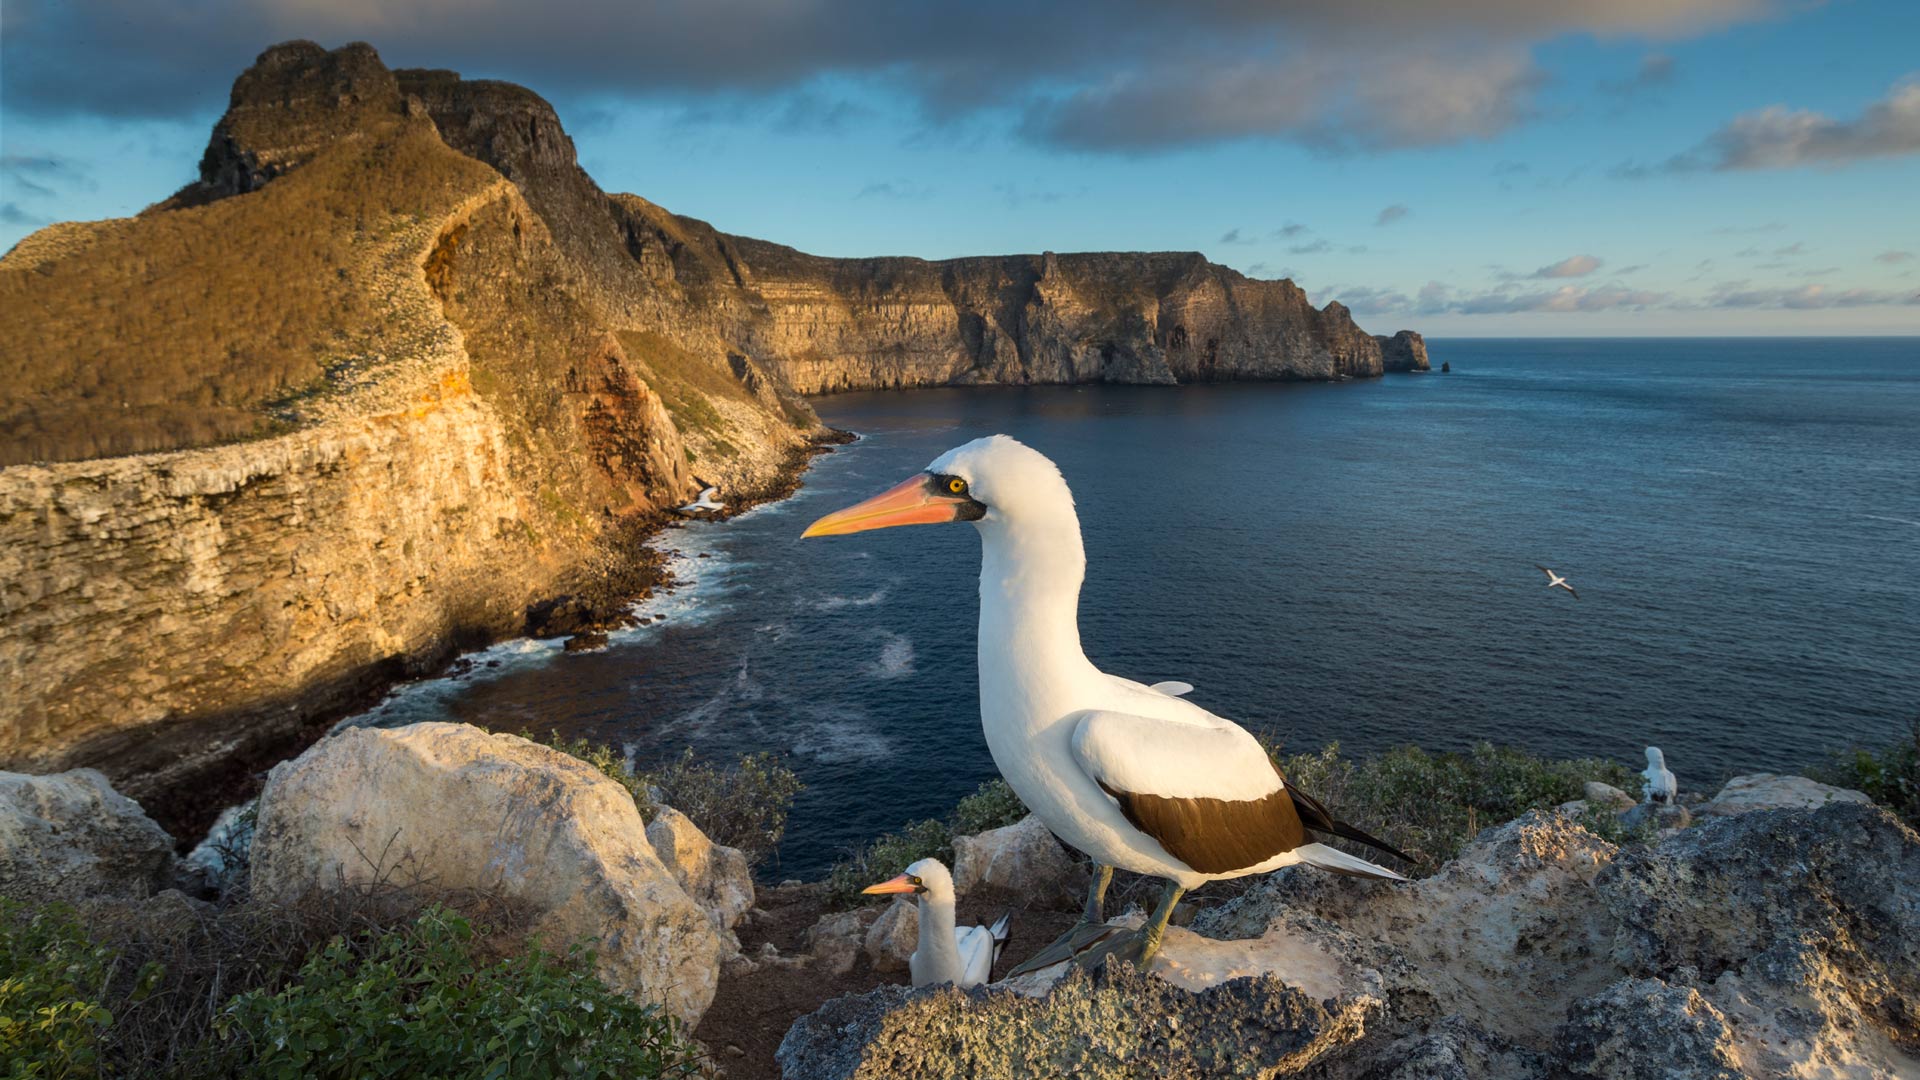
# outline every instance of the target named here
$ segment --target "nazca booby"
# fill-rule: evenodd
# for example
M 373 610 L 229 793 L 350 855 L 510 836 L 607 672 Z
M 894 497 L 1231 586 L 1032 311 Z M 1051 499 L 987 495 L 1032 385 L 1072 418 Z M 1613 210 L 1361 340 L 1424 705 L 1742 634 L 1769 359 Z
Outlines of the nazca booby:
M 1579 599 L 1577 591 L 1569 584 L 1565 578 L 1557 574 L 1552 570 L 1540 564 L 1534 564 L 1536 568 L 1544 572 L 1548 579 L 1546 585 L 1549 589 L 1557 587 L 1565 590 L 1577 600 Z
M 1010 913 L 1003 915 L 990 926 L 956 927 L 954 887 L 949 869 L 937 859 L 927 858 L 909 865 L 901 875 L 861 890 L 868 895 L 904 894 L 916 896 L 918 911 L 918 941 L 909 961 L 912 985 L 917 987 L 950 982 L 963 989 L 986 983 L 1009 934 Z
M 1103 673 L 1083 653 L 1076 618 L 1086 561 L 1072 493 L 1052 461 L 1010 437 L 998 434 L 954 448 L 893 489 L 813 522 L 803 536 L 829 536 L 902 525 L 971 521 L 983 536 L 978 641 L 979 694 L 985 739 L 998 770 L 1024 802 L 1060 839 L 1089 856 L 1097 866 L 1082 923 L 1017 970 L 1033 970 L 1066 958 L 1086 944 L 1101 943 L 1080 959 L 1088 965 L 1113 952 L 1142 963 L 1154 953 L 1179 895 L 1208 881 L 1262 873 L 1300 862 L 1345 874 L 1404 881 L 1396 872 L 1311 839 L 1309 830 L 1359 841 L 1403 858 L 1407 856 L 1333 816 L 1320 803 L 1286 782 L 1263 746 L 1248 731 L 1182 698 L 1186 684 L 1146 685 Z M 1153 915 L 1132 935 L 1112 935 L 1102 923 L 1103 896 L 1114 866 L 1164 879 L 1168 884 Z
M 1641 775 L 1645 778 L 1643 789 L 1645 801 L 1651 803 L 1673 803 L 1677 795 L 1677 780 L 1674 774 L 1666 768 L 1662 751 L 1657 747 L 1650 746 L 1645 749 L 1648 765 Z

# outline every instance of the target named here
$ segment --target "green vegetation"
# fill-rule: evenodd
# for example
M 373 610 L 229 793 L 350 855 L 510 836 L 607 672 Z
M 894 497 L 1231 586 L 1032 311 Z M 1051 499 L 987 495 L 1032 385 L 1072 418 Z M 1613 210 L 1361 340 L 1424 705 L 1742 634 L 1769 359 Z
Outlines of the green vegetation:
M 1548 760 L 1517 749 L 1481 744 L 1466 753 L 1433 753 L 1408 745 L 1359 762 L 1341 756 L 1337 742 L 1316 753 L 1275 756 L 1284 775 L 1344 819 L 1401 848 L 1416 859 L 1414 873 L 1428 875 L 1453 856 L 1482 829 L 1514 819 L 1532 809 L 1544 809 L 1584 797 L 1584 783 L 1592 779 L 1631 791 L 1638 787 L 1633 773 L 1624 764 L 1600 759 Z
M 741 850 L 755 866 L 777 849 L 793 800 L 804 787 L 793 770 L 772 753 L 744 754 L 733 766 L 723 767 L 696 759 L 690 747 L 679 759 L 651 771 L 635 772 L 622 753 L 609 745 L 552 731 L 543 739 L 523 730 L 518 734 L 585 761 L 626 788 L 632 794 L 645 820 L 653 818 L 655 792 L 661 802 L 682 812 L 714 842 Z
M 737 455 L 739 449 L 722 437 L 731 427 L 711 402 L 718 397 L 748 402 L 749 396 L 741 384 L 724 371 L 661 334 L 651 331 L 623 331 L 617 335 L 629 358 L 644 366 L 643 377 L 659 396 L 682 435 L 700 435 L 714 453 L 727 459 Z
M 1824 782 L 1861 791 L 1915 827 L 1920 829 L 1920 718 L 1912 722 L 1908 737 L 1877 750 L 1856 748 L 1822 769 L 1814 770 L 1813 777 Z
M 0 899 L 0 1062 L 6 1063 L 6 1077 L 85 1077 L 99 1074 L 100 1042 L 112 1023 L 112 1014 L 100 1003 L 112 958 L 111 952 L 89 941 L 73 909 L 56 904 L 32 913 L 14 901 Z
M 490 169 L 445 147 L 430 125 L 393 120 L 376 123 L 363 138 L 340 140 L 300 168 L 257 191 L 192 208 L 156 210 L 132 219 L 89 226 L 82 243 L 29 245 L 0 272 L 0 427 L 10 434 L 0 446 L 0 465 L 174 449 L 270 434 L 297 418 L 305 403 L 377 378 L 386 364 L 436 348 L 446 332 L 416 270 L 437 222 L 462 200 L 499 179 Z
M 483 897 L 465 897 L 477 914 L 468 916 L 391 887 L 376 887 L 295 910 L 236 898 L 222 908 L 199 908 L 158 898 L 140 903 L 97 902 L 77 909 L 54 903 L 35 908 L 0 900 L 0 1077 L 58 1080 L 99 1076 L 173 1078 L 481 1076 L 514 1077 L 596 1076 L 671 1077 L 694 1075 L 699 1053 L 667 1016 L 597 982 L 590 954 L 578 948 L 560 957 L 519 936 L 514 912 Z
M 677 1033 L 671 1018 L 605 987 L 592 974 L 592 956 L 578 948 L 563 959 L 532 944 L 516 956 L 492 963 L 479 958 L 473 924 L 445 908 L 431 907 L 411 922 L 365 943 L 338 936 L 308 958 L 294 983 L 274 994 L 260 989 L 233 997 L 217 1022 L 225 1054 L 248 1076 L 273 1078 L 448 1077 L 655 1077 L 696 1075 L 697 1057 Z
M 899 831 L 882 835 L 832 868 L 827 881 L 830 904 L 847 907 L 858 902 L 862 888 L 902 873 L 908 865 L 922 858 L 937 857 L 951 866 L 954 860 L 953 838 L 1014 824 L 1026 816 L 1028 810 L 1005 781 L 994 778 L 960 801 L 945 819 L 926 819 L 905 824 Z

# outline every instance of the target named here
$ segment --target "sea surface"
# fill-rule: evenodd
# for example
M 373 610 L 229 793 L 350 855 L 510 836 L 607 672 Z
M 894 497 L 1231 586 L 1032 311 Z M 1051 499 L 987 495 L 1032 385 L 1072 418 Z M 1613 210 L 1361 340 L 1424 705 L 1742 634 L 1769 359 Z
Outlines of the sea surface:
M 565 656 L 554 642 L 517 641 L 485 652 L 467 675 L 404 686 L 378 710 L 385 722 L 454 717 L 505 730 L 553 728 L 626 746 L 642 764 L 692 748 L 705 757 L 768 749 L 787 755 L 806 781 L 773 877 L 810 877 L 876 833 L 944 810 L 995 772 L 979 730 L 974 653 L 979 538 L 963 524 L 800 541 L 807 522 L 912 475 L 946 448 L 987 433 L 1008 432 L 1056 459 L 1077 496 L 1090 561 L 1081 615 L 1085 647 L 1105 669 L 1145 681 L 1185 679 L 1201 705 L 1303 751 L 1332 741 L 1361 754 L 1408 742 L 1450 750 L 1489 740 L 1556 755 L 1605 755 L 1642 768 L 1644 746 L 1661 745 L 1684 788 L 1709 788 L 1738 771 L 1803 769 L 1850 745 L 1886 743 L 1920 714 L 1920 340 L 1691 340 L 1433 340 L 1431 357 L 1454 371 L 1340 383 L 944 390 L 856 394 L 817 399 L 822 418 L 863 438 L 816 461 L 798 495 L 723 523 L 688 525 L 665 534 L 682 585 L 642 608 L 660 620 L 620 634 L 604 652 Z M 1536 562 L 1565 574 L 1580 596 L 1547 589 Z

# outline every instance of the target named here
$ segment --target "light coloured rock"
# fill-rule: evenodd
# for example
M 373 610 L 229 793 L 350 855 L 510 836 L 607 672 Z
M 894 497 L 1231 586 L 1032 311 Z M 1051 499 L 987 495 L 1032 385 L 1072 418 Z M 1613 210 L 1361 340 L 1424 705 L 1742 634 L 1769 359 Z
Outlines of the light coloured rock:
M 93 769 L 79 769 L 59 774 L 40 776 L 0 772 L 0 896 L 35 902 L 97 898 L 142 899 L 167 886 L 174 860 L 172 839 L 134 801 L 116 791 L 102 774 Z
M 1558 1055 L 1574 1076 L 1596 1080 L 1741 1080 L 1748 1075 L 1739 1068 L 1733 1034 L 1725 1016 L 1694 989 L 1669 985 L 1660 979 L 1628 979 L 1615 984 L 1602 993 L 1576 1002 L 1558 1035 Z
M 1584 799 L 1588 804 L 1604 806 L 1617 810 L 1627 810 L 1639 802 L 1633 796 L 1618 788 L 1598 781 L 1587 781 L 1584 786 Z
M 754 903 L 754 891 L 749 861 L 742 851 L 712 842 L 687 816 L 669 806 L 657 805 L 654 818 L 646 827 L 646 835 L 654 851 L 691 898 L 708 912 L 721 932 L 731 932 Z
M 689 897 L 651 848 L 632 796 L 620 785 L 574 757 L 511 735 L 491 735 L 464 724 L 426 723 L 391 729 L 351 729 L 332 736 L 291 762 L 274 767 L 261 798 L 251 856 L 252 889 L 259 898 L 287 903 L 311 891 L 382 879 L 442 890 L 482 889 L 527 906 L 534 915 L 530 930 L 558 949 L 582 939 L 597 951 L 600 976 L 610 985 L 639 999 L 657 1001 L 692 1026 L 712 1000 L 725 947 L 707 913 Z
M 1692 824 L 1692 814 L 1686 806 L 1675 803 L 1637 803 L 1620 814 L 1620 822 L 1629 829 L 1648 827 L 1662 831 L 1685 828 Z
M 1075 969 L 1044 997 L 1035 998 L 984 987 L 962 992 L 949 984 L 912 990 L 897 985 L 834 1000 L 790 1027 L 776 1055 L 786 1077 L 825 1080 L 900 1078 L 995 1080 L 1065 1077 L 1100 1080 L 1188 1077 L 1229 1080 L 1290 1074 L 1359 1036 L 1383 1008 L 1378 999 L 1349 999 L 1323 1004 L 1268 975 L 1240 979 L 1197 994 L 1121 964 L 1092 976 Z
M 1870 803 L 1870 798 L 1862 792 L 1828 785 L 1800 776 L 1758 773 L 1735 777 L 1727 782 L 1714 798 L 1696 808 L 1694 812 L 1701 817 L 1728 816 L 1761 810 L 1817 808 L 1835 802 Z
M 1168 926 L 1160 950 L 1149 964 L 1149 973 L 1173 985 L 1195 993 L 1213 988 L 1235 979 L 1271 975 L 1319 1000 L 1358 995 L 1377 995 L 1383 990 L 1378 973 L 1352 965 L 1350 951 L 1329 944 L 1341 938 L 1340 932 L 1312 918 L 1291 913 L 1275 922 L 1257 938 L 1238 940 L 1212 939 L 1177 926 Z M 1042 996 L 1067 974 L 1070 966 L 1065 963 L 993 984 L 1027 996 Z M 1134 930 L 1144 918 L 1139 912 L 1109 921 L 1111 925 Z
M 1036 815 L 1030 814 L 1014 825 L 954 839 L 955 861 L 953 872 L 956 894 L 963 898 L 985 887 L 1019 894 L 1031 904 L 1042 905 L 1053 903 L 1079 904 L 1086 882 L 1086 869 L 1065 849 Z
M 868 928 L 879 915 L 875 908 L 860 908 L 823 916 L 805 933 L 805 944 L 816 965 L 831 975 L 845 974 L 853 968 L 861 951 Z
M 913 899 L 899 898 L 889 905 L 873 923 L 865 936 L 864 949 L 875 971 L 891 974 L 909 970 L 909 961 L 918 944 L 918 904 Z

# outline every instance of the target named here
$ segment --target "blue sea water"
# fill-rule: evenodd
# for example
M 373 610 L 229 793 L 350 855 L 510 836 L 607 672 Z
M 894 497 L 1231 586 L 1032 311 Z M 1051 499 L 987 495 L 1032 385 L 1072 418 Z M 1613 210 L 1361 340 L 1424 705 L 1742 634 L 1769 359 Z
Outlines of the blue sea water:
M 943 810 L 994 772 L 979 730 L 974 663 L 978 537 L 962 524 L 799 541 L 808 521 L 911 475 L 946 448 L 985 433 L 1011 433 L 1057 460 L 1077 495 L 1090 563 L 1081 620 L 1087 652 L 1106 669 L 1145 681 L 1185 679 L 1201 705 L 1302 750 L 1333 741 L 1361 754 L 1408 742 L 1442 750 L 1490 740 L 1558 755 L 1607 755 L 1640 768 L 1644 745 L 1661 745 L 1684 787 L 1705 788 L 1738 771 L 1802 769 L 1849 745 L 1887 742 L 1920 713 L 1920 340 L 1440 340 L 1430 350 L 1455 370 L 1347 383 L 943 390 L 834 396 L 815 402 L 823 418 L 864 438 L 816 462 L 798 496 L 727 521 L 669 532 L 683 586 L 647 610 L 665 616 L 592 655 L 563 655 L 539 642 L 502 645 L 468 676 L 407 688 L 384 706 L 391 718 L 454 717 L 501 729 L 552 728 L 627 745 L 644 762 L 691 747 L 717 758 L 756 748 L 788 753 L 809 787 L 795 807 L 776 876 L 809 876 L 876 833 Z M 1535 562 L 1564 573 L 1581 597 L 1547 589 Z

